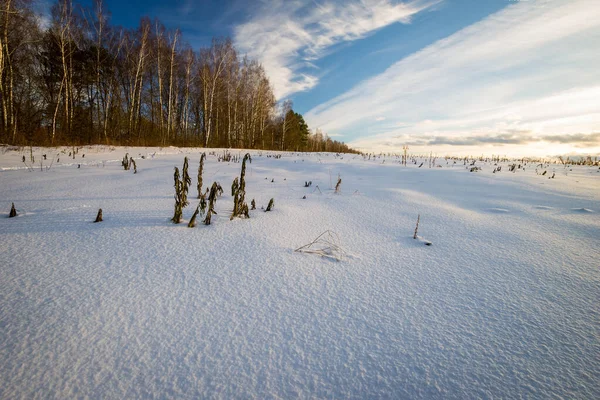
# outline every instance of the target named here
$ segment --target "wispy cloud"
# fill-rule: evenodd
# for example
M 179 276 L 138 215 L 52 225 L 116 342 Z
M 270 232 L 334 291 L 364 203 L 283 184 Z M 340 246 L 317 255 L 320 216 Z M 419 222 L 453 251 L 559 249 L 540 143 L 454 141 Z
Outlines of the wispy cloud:
M 309 111 L 304 117 L 311 127 L 344 134 L 346 139 L 355 139 L 351 144 L 365 148 L 374 148 L 394 145 L 400 148 L 406 139 L 422 137 L 420 142 L 428 145 L 465 143 L 473 145 L 528 144 L 529 140 L 521 140 L 519 135 L 527 132 L 537 139 L 547 135 L 548 143 L 553 135 L 567 135 L 581 145 L 598 146 L 596 133 L 600 122 L 600 75 L 598 71 L 600 56 L 597 46 L 600 41 L 600 5 L 588 0 L 536 0 L 513 4 L 487 18 L 425 48 L 397 62 L 381 74 L 363 82 L 347 92 Z M 386 121 L 372 123 L 383 116 Z M 511 131 L 516 133 L 512 136 L 502 136 Z
M 236 27 L 234 31 L 234 40 L 237 47 L 244 53 L 259 60 L 263 65 L 275 89 L 275 93 L 278 98 L 283 98 L 297 92 L 306 91 L 318 84 L 319 77 L 313 73 L 306 73 L 306 68 L 314 66 L 314 62 L 333 51 L 339 44 L 363 38 L 384 27 L 397 22 L 408 23 L 413 15 L 437 3 L 442 0 L 421 0 L 406 2 L 385 0 L 307 1 L 294 0 L 290 1 L 264 1 L 250 20 Z

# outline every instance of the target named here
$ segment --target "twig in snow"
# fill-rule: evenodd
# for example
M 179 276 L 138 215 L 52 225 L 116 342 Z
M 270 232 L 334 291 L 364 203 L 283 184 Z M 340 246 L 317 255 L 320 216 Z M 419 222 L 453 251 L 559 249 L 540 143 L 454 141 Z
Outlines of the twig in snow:
M 25 160 L 23 160 L 23 162 L 28 170 L 28 171 L 32 172 L 35 170 L 32 167 L 27 164 Z
M 417 218 L 416 226 L 414 234 L 413 239 L 417 239 L 418 227 L 420 219 L 420 214 L 418 214 L 418 220 Z
M 335 193 L 339 194 L 341 190 L 341 185 L 342 181 L 341 177 L 338 176 L 338 180 L 336 185 L 335 188 Z
M 55 157 L 53 157 L 51 162 L 49 166 L 46 166 L 46 169 L 47 171 L 51 169 L 55 159 Z
M 429 241 L 422 238 L 423 237 L 418 236 L 418 230 L 420 219 L 420 215 L 419 213 L 416 225 L 415 230 L 413 237 L 413 239 L 418 240 L 425 244 L 427 246 L 431 246 L 432 244 L 433 243 Z

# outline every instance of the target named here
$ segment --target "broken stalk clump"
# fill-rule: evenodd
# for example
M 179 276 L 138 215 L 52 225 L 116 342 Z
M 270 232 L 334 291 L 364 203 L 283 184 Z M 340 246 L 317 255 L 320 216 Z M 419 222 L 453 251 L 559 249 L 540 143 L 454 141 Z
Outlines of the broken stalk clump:
M 180 179 L 179 168 L 175 167 L 174 177 L 175 199 L 175 204 L 174 215 L 171 221 L 176 224 L 180 223 L 182 218 L 183 203 L 182 194 L 183 190 L 182 189 L 182 183 Z
M 122 161 L 122 165 L 126 171 L 130 169 L 130 162 L 128 153 L 127 152 Z
M 248 206 L 245 201 L 245 183 L 246 161 L 251 161 L 251 156 L 247 152 L 243 159 L 242 163 L 241 172 L 239 182 L 237 178 L 233 181 L 232 186 L 232 194 L 234 197 L 234 205 L 232 214 L 230 218 L 240 217 L 249 218 Z

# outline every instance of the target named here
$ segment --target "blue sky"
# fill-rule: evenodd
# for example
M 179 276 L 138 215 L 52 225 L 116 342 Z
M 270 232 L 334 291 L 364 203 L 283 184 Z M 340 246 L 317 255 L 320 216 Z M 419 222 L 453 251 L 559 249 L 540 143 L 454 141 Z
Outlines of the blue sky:
M 186 40 L 195 48 L 208 45 L 213 36 L 230 36 L 241 53 L 246 53 L 263 64 L 279 99 L 290 98 L 296 110 L 304 115 L 311 129 L 318 129 L 363 150 L 396 151 L 406 143 L 415 151 L 434 151 L 441 154 L 482 154 L 535 155 L 600 153 L 600 0 L 315 0 L 209 1 L 105 0 L 115 25 L 136 26 L 142 16 L 158 17 L 168 28 L 180 27 Z

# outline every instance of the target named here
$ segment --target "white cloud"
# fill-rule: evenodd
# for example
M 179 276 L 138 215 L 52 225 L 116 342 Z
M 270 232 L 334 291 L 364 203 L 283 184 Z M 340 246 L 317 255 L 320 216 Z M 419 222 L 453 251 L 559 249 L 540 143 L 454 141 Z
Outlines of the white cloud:
M 262 63 L 274 87 L 277 98 L 281 99 L 294 93 L 308 90 L 318 84 L 318 76 L 306 73 L 300 73 L 301 68 L 315 64 L 311 63 L 334 50 L 335 45 L 360 39 L 383 27 L 397 22 L 408 23 L 412 15 L 442 0 L 424 0 L 400 3 L 389 0 L 306 1 L 292 1 L 276 0 L 264 2 L 249 21 L 236 27 L 234 31 L 234 40 L 237 48 Z
M 538 0 L 516 3 L 485 19 L 427 47 L 394 64 L 383 73 L 361 83 L 347 92 L 309 111 L 304 115 L 309 126 L 328 132 L 356 134 L 360 129 L 367 136 L 350 143 L 367 149 L 395 145 L 401 149 L 402 141 L 422 135 L 451 137 L 499 134 L 511 129 L 528 131 L 537 137 L 546 134 L 592 133 L 600 127 L 600 75 L 598 71 L 600 56 L 597 45 L 600 41 L 600 5 L 590 0 Z M 386 117 L 385 127 L 372 128 L 372 121 L 381 117 Z
M 50 0 L 34 0 L 32 3 L 33 9 L 36 16 L 37 22 L 39 27 L 43 30 L 48 29 L 51 23 L 51 10 L 53 2 Z

